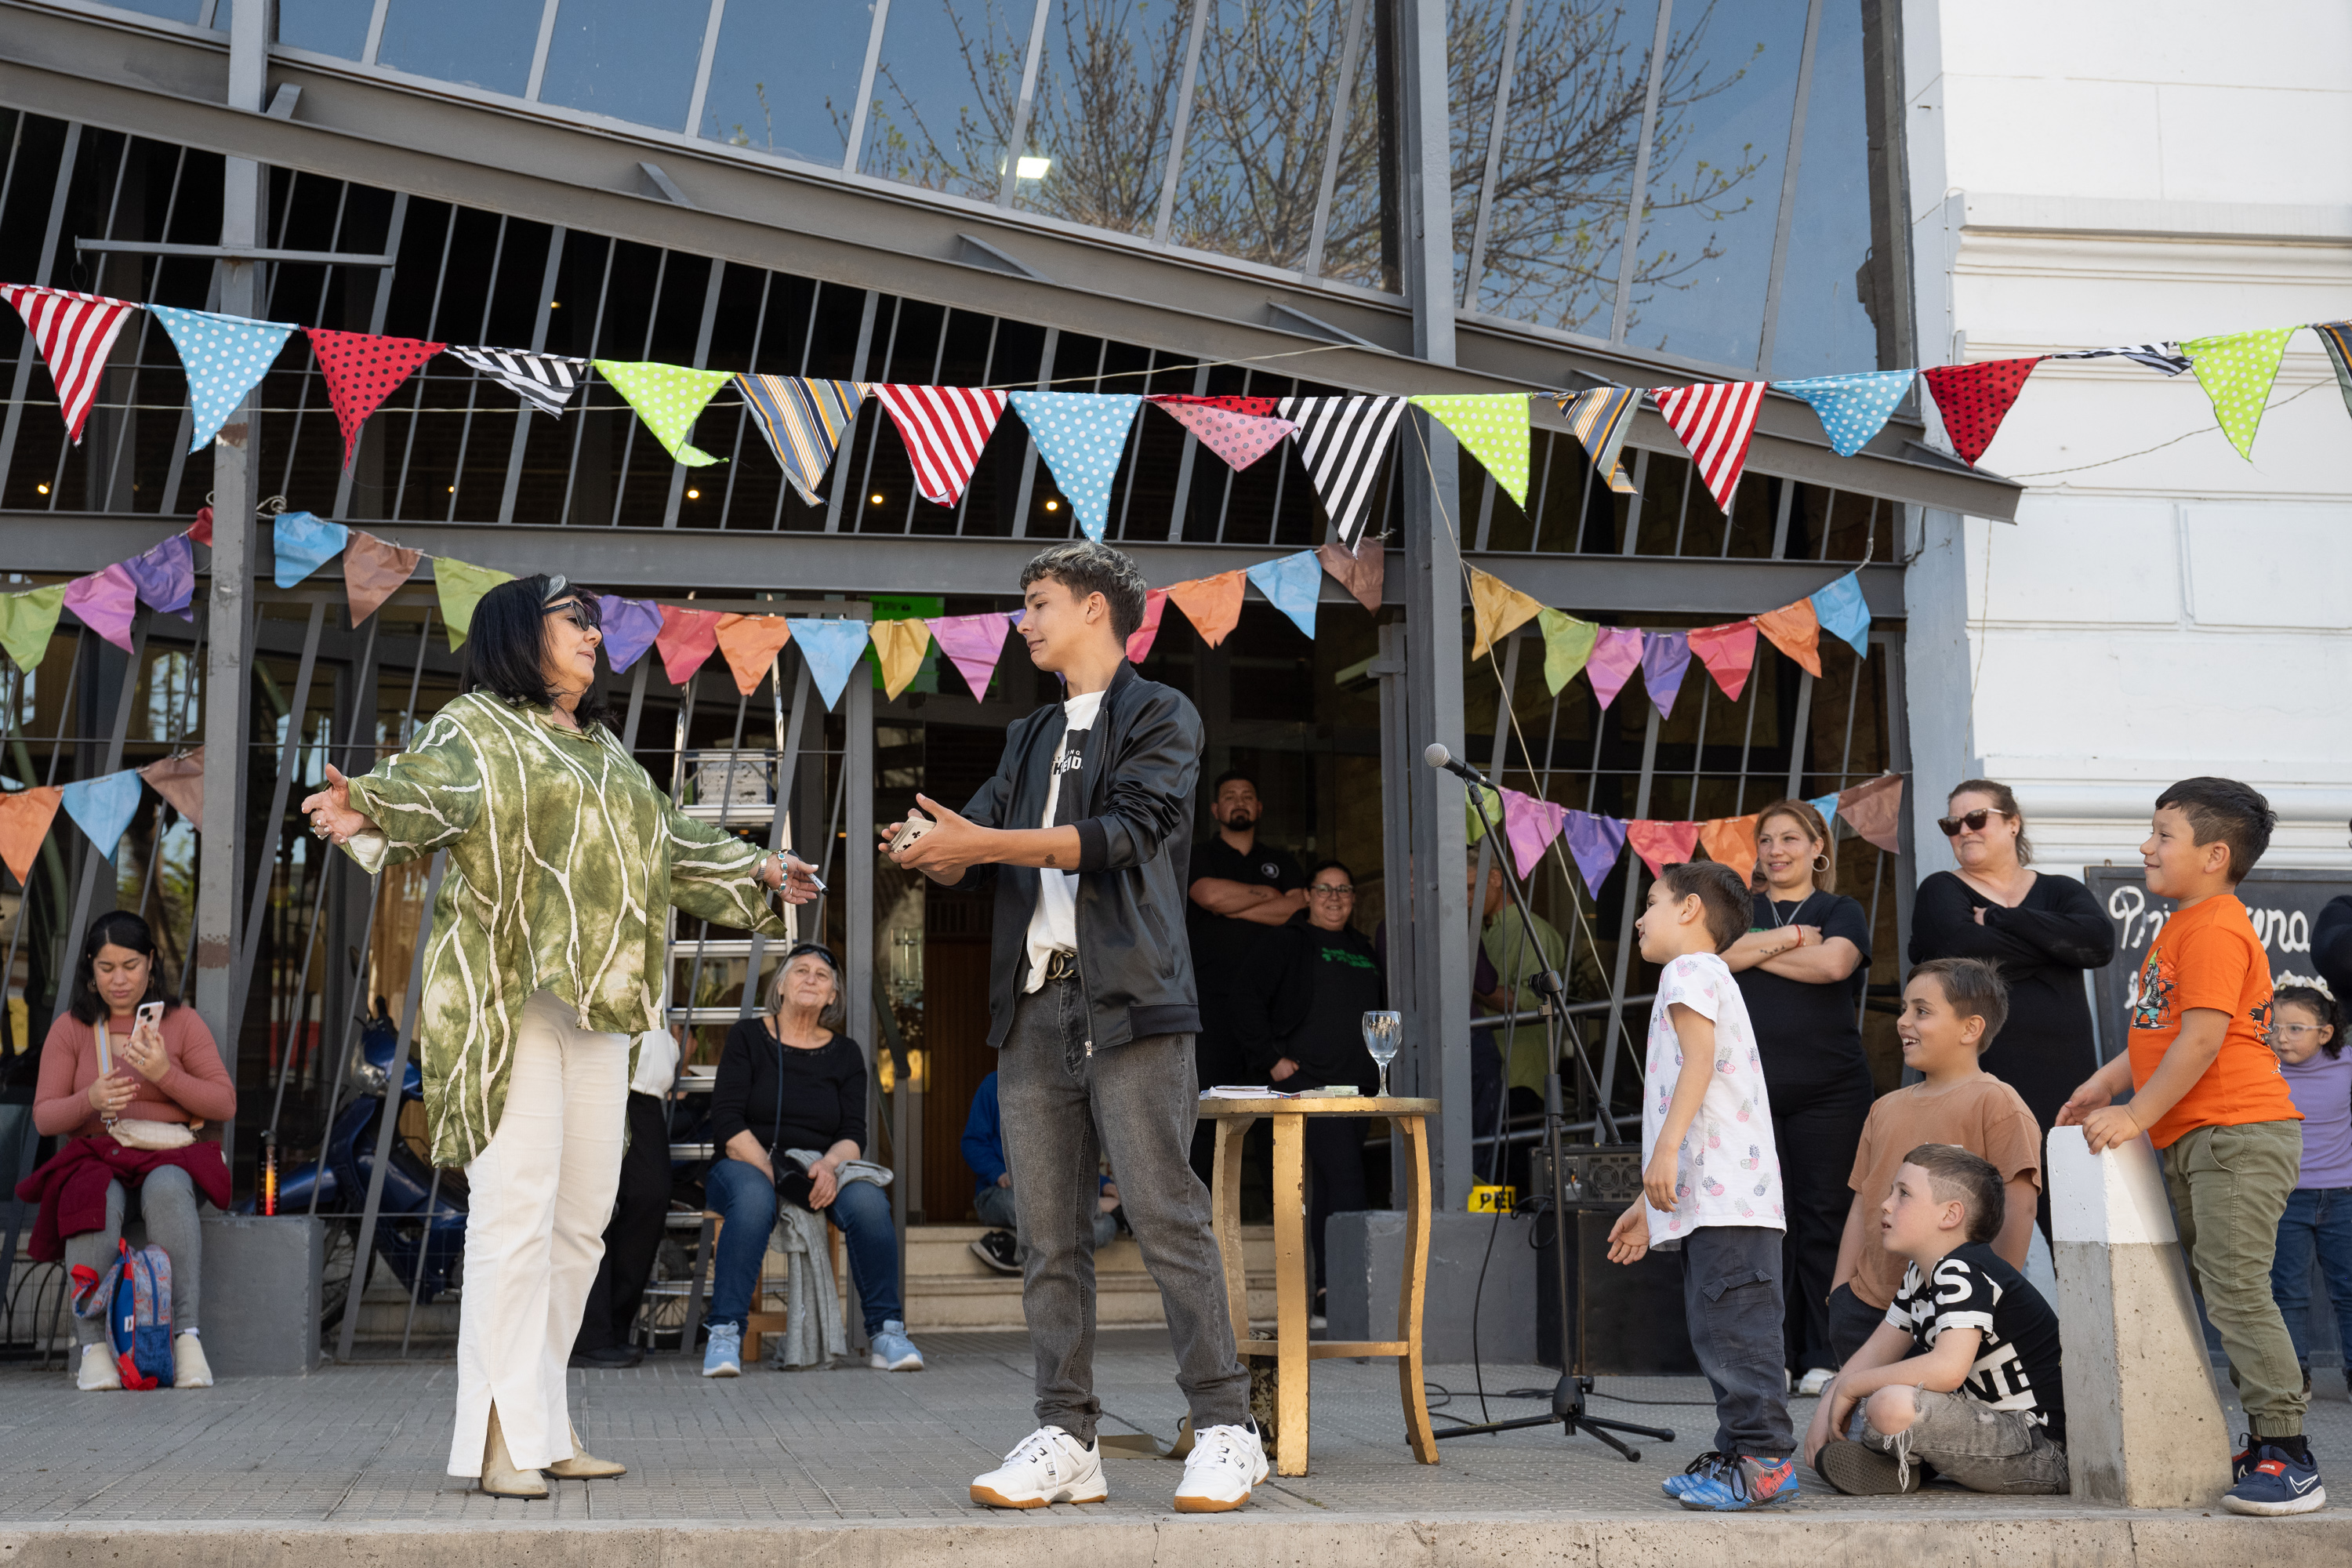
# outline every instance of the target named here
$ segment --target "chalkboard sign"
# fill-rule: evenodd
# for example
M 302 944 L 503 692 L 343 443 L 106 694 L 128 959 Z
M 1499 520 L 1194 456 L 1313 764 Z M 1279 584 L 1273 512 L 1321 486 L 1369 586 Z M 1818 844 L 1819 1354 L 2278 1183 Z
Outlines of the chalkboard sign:
M 2137 867 L 2086 868 L 2084 881 L 2107 915 L 2116 936 L 2116 955 L 2105 968 L 2093 973 L 2094 1012 L 2103 1059 L 2110 1059 L 2125 1048 L 2129 1013 L 2137 1002 L 2137 978 L 2150 942 L 2175 908 L 2173 900 L 2151 897 Z M 2352 876 L 2339 870 L 2257 868 L 2236 889 L 2269 956 L 2274 985 L 2317 984 L 2318 976 L 2311 957 L 2311 929 L 2321 909 L 2334 898 L 2352 892 Z

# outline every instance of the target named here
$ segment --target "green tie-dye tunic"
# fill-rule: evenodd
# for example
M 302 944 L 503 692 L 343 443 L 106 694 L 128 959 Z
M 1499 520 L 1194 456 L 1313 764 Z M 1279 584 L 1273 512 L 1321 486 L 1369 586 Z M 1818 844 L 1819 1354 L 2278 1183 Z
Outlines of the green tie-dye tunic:
M 419 1029 L 425 1105 L 436 1163 L 462 1167 L 485 1148 L 500 1121 L 523 1005 L 542 988 L 575 1009 L 580 1028 L 633 1035 L 659 1027 L 667 907 L 771 936 L 789 936 L 755 877 L 765 852 L 679 812 L 603 726 L 577 731 L 556 725 L 546 710 L 520 709 L 477 692 L 445 706 L 410 748 L 350 783 L 350 804 L 382 830 L 352 838 L 347 848 L 369 872 L 444 848 L 449 853 L 427 946 Z

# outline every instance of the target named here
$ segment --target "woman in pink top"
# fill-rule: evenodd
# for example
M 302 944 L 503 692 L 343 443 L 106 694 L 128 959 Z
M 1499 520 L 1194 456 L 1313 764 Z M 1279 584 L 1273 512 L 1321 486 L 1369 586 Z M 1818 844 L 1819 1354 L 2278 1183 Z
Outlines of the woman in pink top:
M 147 922 L 134 913 L 118 911 L 100 916 L 89 928 L 72 972 L 68 1010 L 58 1017 L 43 1047 L 33 1117 L 37 1132 L 65 1140 L 109 1136 L 109 1122 L 144 1121 L 202 1127 L 234 1115 L 236 1094 L 209 1031 L 193 1009 L 173 1003 L 158 974 L 156 944 Z M 213 1382 L 197 1337 L 201 1241 L 195 1187 L 187 1168 L 162 1164 L 134 1186 L 150 1240 L 172 1258 L 176 1387 L 207 1386 Z M 118 1178 L 108 1185 L 104 1226 L 66 1239 L 66 1264 L 103 1272 L 114 1258 L 131 1195 Z M 120 1388 L 120 1374 L 103 1343 L 103 1321 L 76 1319 L 83 1389 Z M 135 1025 L 137 1008 L 152 1001 L 165 1004 L 160 1025 Z M 112 1071 L 100 1072 L 99 1031 L 105 1033 Z

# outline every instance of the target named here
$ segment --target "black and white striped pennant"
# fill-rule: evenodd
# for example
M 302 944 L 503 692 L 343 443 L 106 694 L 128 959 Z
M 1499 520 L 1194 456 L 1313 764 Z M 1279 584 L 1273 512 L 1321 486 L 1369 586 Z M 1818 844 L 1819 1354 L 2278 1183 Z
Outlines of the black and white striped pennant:
M 489 347 L 453 347 L 448 351 L 472 368 L 488 375 L 522 397 L 530 406 L 559 418 L 586 378 L 586 359 Z
M 2046 357 L 2061 360 L 2073 360 L 2105 357 L 2124 357 L 2170 376 L 2180 374 L 2191 369 L 2191 363 L 2174 342 L 2149 342 L 2053 354 Z
M 1297 426 L 1293 437 L 1342 545 L 1353 551 L 1367 524 L 1366 504 L 1406 400 L 1400 396 L 1351 396 L 1348 397 L 1294 397 L 1282 399 L 1278 415 Z

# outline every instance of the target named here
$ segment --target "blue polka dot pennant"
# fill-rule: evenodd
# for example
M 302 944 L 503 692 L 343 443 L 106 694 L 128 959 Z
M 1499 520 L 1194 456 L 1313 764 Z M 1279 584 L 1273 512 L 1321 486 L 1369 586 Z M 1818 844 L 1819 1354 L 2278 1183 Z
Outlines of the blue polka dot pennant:
M 1011 399 L 1087 538 L 1099 541 L 1106 532 L 1109 493 L 1141 397 L 1132 394 L 1068 394 L 1026 391 L 1012 393 Z
M 262 379 L 295 328 L 291 325 L 257 321 L 201 310 L 156 305 L 148 307 L 163 324 L 182 359 L 187 379 L 194 426 L 191 453 L 208 446 L 247 393 Z
M 1772 388 L 1801 398 L 1814 408 L 1834 450 L 1842 457 L 1851 457 L 1880 431 L 1910 387 L 1915 373 L 1907 370 L 1836 374 L 1801 380 L 1770 382 Z

